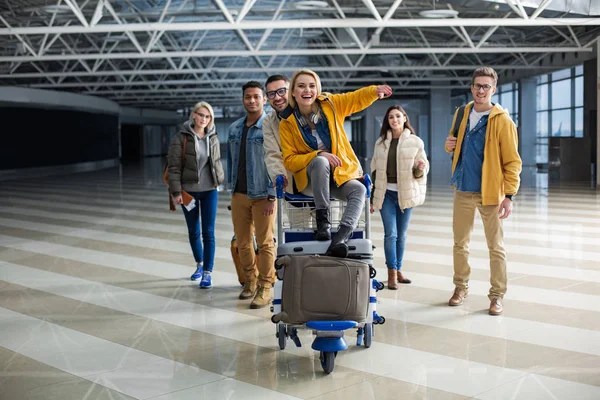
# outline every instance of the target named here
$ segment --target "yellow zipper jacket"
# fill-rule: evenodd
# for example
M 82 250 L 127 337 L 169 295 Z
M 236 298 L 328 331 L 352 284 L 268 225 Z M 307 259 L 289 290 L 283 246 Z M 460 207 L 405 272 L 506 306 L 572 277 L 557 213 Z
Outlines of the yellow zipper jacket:
M 349 93 L 337 94 L 322 93 L 317 99 L 320 104 L 323 113 L 327 119 L 331 138 L 331 153 L 337 156 L 341 161 L 343 165 L 334 169 L 333 174 L 335 182 L 339 186 L 350 180 L 359 178 L 363 174 L 361 166 L 353 150 L 343 127 L 345 118 L 350 115 L 366 108 L 379 98 L 376 93 L 377 86 L 370 86 Z M 305 142 L 298 126 L 294 113 L 290 113 L 288 117 L 281 120 L 280 125 L 280 138 L 285 168 L 293 173 L 297 189 L 301 191 L 305 189 L 308 183 L 308 178 L 306 172 L 306 167 L 318 154 L 321 150 L 314 150 Z
M 484 159 L 482 169 L 481 195 L 483 205 L 495 205 L 500 204 L 506 195 L 515 195 L 519 189 L 522 164 L 518 151 L 518 137 L 516 127 L 508 112 L 498 104 L 495 104 L 490 113 L 486 130 L 486 138 L 484 150 Z M 457 140 L 452 163 L 452 175 L 455 170 L 461 150 L 466 128 L 473 102 L 469 102 L 465 109 L 464 117 L 460 123 Z M 452 126 L 456 123 L 458 109 L 454 116 Z M 451 153 L 447 146 L 446 151 Z M 451 130 L 449 136 L 453 135 Z

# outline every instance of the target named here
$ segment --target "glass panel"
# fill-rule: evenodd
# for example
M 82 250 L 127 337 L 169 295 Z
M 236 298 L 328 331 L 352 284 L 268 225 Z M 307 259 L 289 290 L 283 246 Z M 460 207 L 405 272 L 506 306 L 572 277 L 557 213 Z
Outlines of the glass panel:
M 571 131 L 571 108 L 566 110 L 558 110 L 552 111 L 552 127 L 551 136 L 556 137 L 568 137 L 572 136 Z
M 575 67 L 575 75 L 583 75 L 583 65 L 578 65 L 580 66 Z
M 513 113 L 512 115 L 511 113 L 511 118 L 517 127 L 519 126 L 519 114 L 517 113 Z
M 583 125 L 584 124 L 583 117 L 583 108 L 576 108 L 575 111 L 575 137 L 581 138 L 584 136 Z
M 548 105 L 548 86 L 549 85 L 546 84 L 542 85 L 538 85 L 537 88 L 537 110 L 546 110 L 549 108 Z
M 583 77 L 581 76 L 576 78 L 575 79 L 575 106 L 583 106 L 583 98 L 584 94 L 583 85 Z
M 552 80 L 555 81 L 557 80 L 571 77 L 571 68 L 562 70 L 552 73 Z
M 501 91 L 504 92 L 509 91 L 513 89 L 513 83 L 509 83 L 500 86 Z
M 545 138 L 537 138 L 536 141 L 536 163 L 539 164 L 547 164 L 548 162 L 548 146 L 549 140 L 546 136 Z
M 514 103 L 514 111 L 517 112 L 519 111 L 519 92 L 518 90 L 514 92 L 514 97 L 513 95 Z
M 545 74 L 537 77 L 537 83 L 540 84 L 548 82 L 548 76 L 549 75 Z
M 548 112 L 544 111 L 545 112 L 537 112 L 537 116 L 536 123 L 537 129 L 536 136 L 539 137 L 547 137 L 548 135 Z
M 510 91 L 512 92 L 504 93 L 502 94 L 500 103 L 502 107 L 506 109 L 510 112 L 514 112 L 518 110 L 513 109 L 513 94 L 514 92 Z
M 571 107 L 571 80 L 563 80 L 561 81 L 552 83 L 552 99 L 551 108 L 553 109 Z
M 491 101 L 493 104 L 500 103 L 499 99 L 499 95 L 500 94 L 496 93 L 491 97 Z

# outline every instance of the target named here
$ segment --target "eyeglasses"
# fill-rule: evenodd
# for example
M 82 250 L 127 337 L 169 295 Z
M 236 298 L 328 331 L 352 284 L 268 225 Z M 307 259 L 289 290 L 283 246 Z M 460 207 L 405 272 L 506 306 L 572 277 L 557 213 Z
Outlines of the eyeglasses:
M 273 99 L 278 95 L 282 98 L 288 89 L 285 87 L 283 87 L 276 90 L 267 92 L 266 93 L 268 99 Z
M 195 114 L 203 118 L 209 119 L 212 116 L 204 114 L 194 111 Z
M 471 86 L 477 91 L 481 90 L 482 88 L 485 92 L 489 92 L 492 88 L 492 86 L 488 84 L 484 84 L 484 85 L 477 83 L 475 83 Z

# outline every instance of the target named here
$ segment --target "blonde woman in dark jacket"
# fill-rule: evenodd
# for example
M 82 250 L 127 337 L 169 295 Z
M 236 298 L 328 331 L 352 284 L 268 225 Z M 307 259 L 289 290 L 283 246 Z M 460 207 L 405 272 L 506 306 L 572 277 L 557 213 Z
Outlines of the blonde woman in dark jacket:
M 207 102 L 200 102 L 195 105 L 189 120 L 184 123 L 179 133 L 175 135 L 171 143 L 168 154 L 169 186 L 170 191 L 176 204 L 181 204 L 188 228 L 189 240 L 193 255 L 196 262 L 196 270 L 191 277 L 192 281 L 200 280 L 199 288 L 210 288 L 212 284 L 211 273 L 213 269 L 216 244 L 214 232 L 218 199 L 218 186 L 224 182 L 224 171 L 221 163 L 220 146 L 214 123 L 214 113 L 212 107 Z M 182 190 L 190 194 L 195 199 L 187 206 L 183 204 Z M 185 154 L 182 155 L 185 142 Z M 202 231 L 202 242 L 199 238 Z

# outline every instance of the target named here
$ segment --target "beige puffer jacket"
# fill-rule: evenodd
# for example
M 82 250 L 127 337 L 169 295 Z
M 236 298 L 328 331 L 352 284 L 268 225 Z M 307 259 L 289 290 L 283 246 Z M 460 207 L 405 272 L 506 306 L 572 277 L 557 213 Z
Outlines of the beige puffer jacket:
M 427 175 L 429 169 L 429 163 L 425 154 L 423 141 L 417 135 L 412 135 L 408 129 L 405 129 L 399 139 L 396 156 L 397 163 L 398 200 L 401 210 L 421 205 L 425 202 L 426 191 Z M 375 144 L 373 157 L 371 163 L 371 173 L 376 172 L 373 194 L 373 199 L 372 204 L 375 209 L 381 209 L 387 188 L 387 163 L 389 150 L 393 132 L 389 130 L 385 139 L 379 138 Z M 419 178 L 415 178 L 413 174 L 413 168 L 419 160 L 425 161 L 425 167 L 423 176 Z

